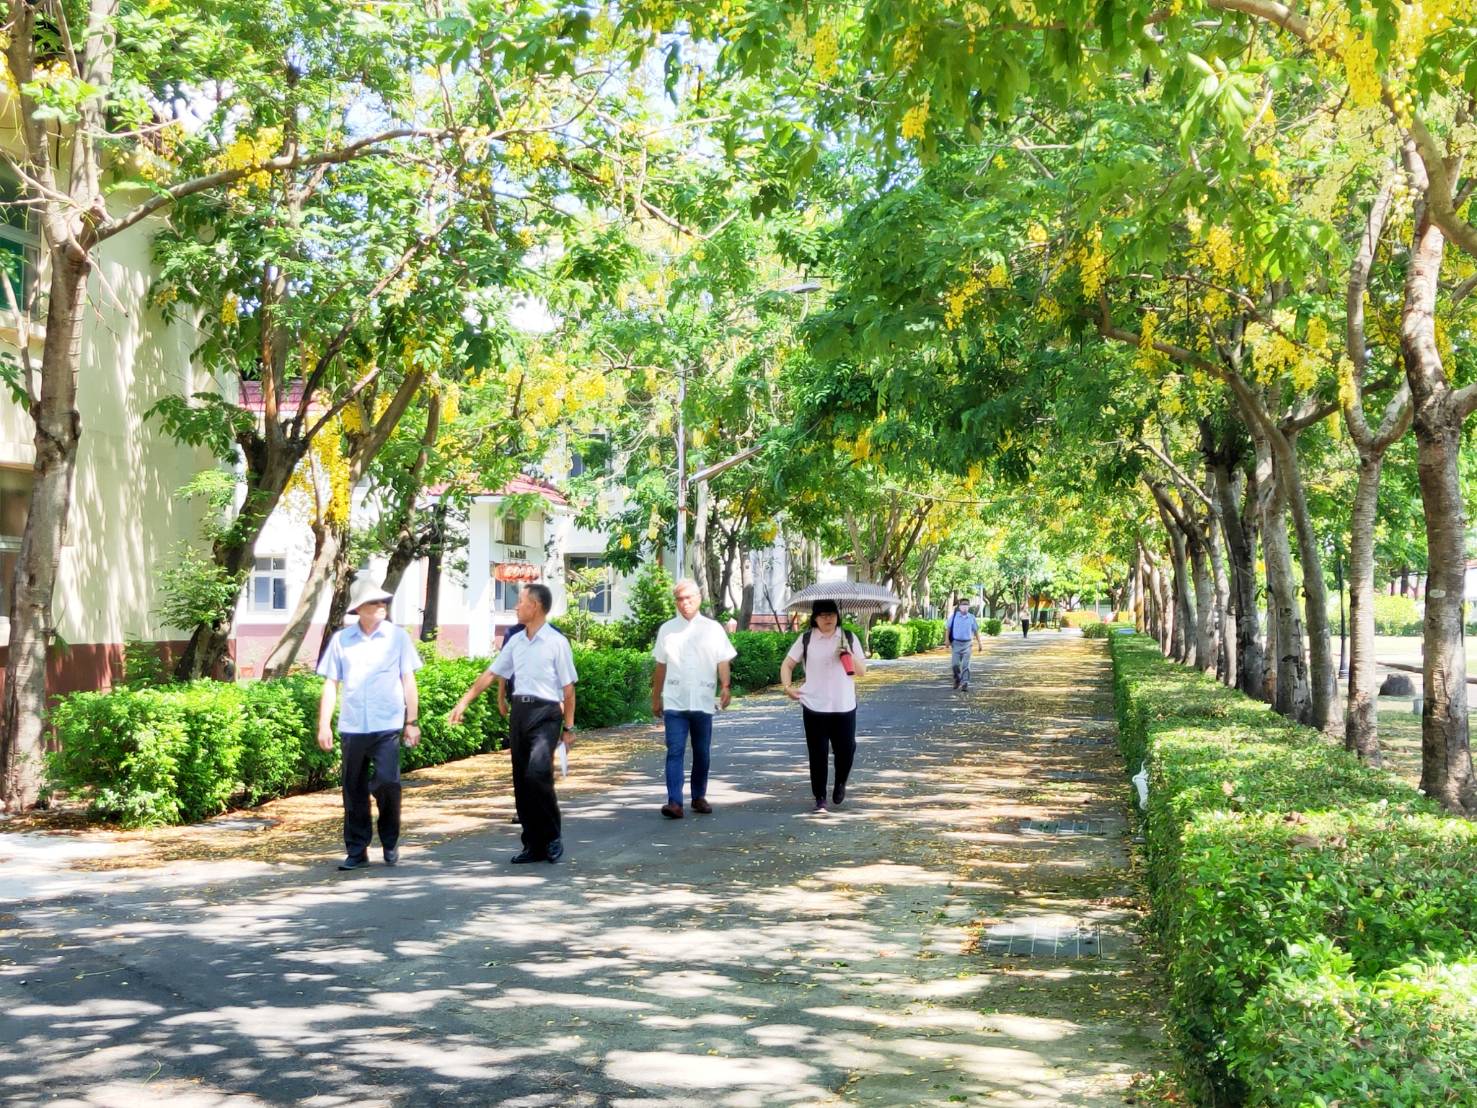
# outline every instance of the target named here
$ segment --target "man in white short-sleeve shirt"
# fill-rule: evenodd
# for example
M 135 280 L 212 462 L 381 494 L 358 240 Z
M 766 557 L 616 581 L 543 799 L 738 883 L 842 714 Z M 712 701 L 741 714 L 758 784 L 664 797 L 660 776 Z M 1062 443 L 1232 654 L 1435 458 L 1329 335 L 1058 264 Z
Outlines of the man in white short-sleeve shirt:
M 469 704 L 498 678 L 514 681 L 508 718 L 515 805 L 522 828 L 523 851 L 511 858 L 514 865 L 542 861 L 557 863 L 563 855 L 561 815 L 555 790 L 553 768 L 556 745 L 573 743 L 576 673 L 569 641 L 546 621 L 553 597 L 547 586 L 535 583 L 522 589 L 515 612 L 525 629 L 510 636 L 492 664 L 476 680 L 447 716 L 450 723 L 459 725 Z
M 653 674 L 651 711 L 664 722 L 667 750 L 665 769 L 668 802 L 661 808 L 662 815 L 671 819 L 683 818 L 683 771 L 689 737 L 693 752 L 691 783 L 692 808 L 703 815 L 713 812 L 706 795 L 710 765 L 711 739 L 715 704 L 727 708 L 731 698 L 730 660 L 737 654 L 722 626 L 700 612 L 701 594 L 696 582 L 684 579 L 673 589 L 678 615 L 660 627 L 653 651 L 656 664 Z
M 420 740 L 418 693 L 415 672 L 423 664 L 407 631 L 387 622 L 389 594 L 375 582 L 359 578 L 352 589 L 348 613 L 359 617 L 334 635 L 316 670 L 325 679 L 319 707 L 318 743 L 325 752 L 333 748 L 332 720 L 339 687 L 343 687 L 337 727 L 341 738 L 346 858 L 339 869 L 357 869 L 369 864 L 367 850 L 373 839 L 370 799 L 373 795 L 379 813 L 378 830 L 386 865 L 397 865 L 401 818 L 400 741 L 413 748 Z

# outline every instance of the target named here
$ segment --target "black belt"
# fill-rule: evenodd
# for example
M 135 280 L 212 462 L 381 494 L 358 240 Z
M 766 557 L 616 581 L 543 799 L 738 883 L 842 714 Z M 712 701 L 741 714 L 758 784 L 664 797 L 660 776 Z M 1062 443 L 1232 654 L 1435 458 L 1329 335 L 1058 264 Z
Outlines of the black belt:
M 560 702 L 558 701 L 535 697 L 530 695 L 524 695 L 516 694 L 511 697 L 512 703 L 550 705 L 559 706 Z

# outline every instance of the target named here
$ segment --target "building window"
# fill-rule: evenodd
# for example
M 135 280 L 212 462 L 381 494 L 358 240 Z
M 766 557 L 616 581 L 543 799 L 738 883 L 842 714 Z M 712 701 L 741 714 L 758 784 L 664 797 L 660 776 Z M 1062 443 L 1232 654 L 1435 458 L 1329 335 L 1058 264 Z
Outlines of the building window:
M 32 296 L 41 252 L 41 240 L 29 207 L 25 203 L 19 183 L 12 177 L 0 173 L 0 270 L 8 280 L 17 304 L 24 310 Z M 9 296 L 0 282 L 0 310 L 10 310 Z M 39 305 L 32 304 L 32 312 L 38 311 Z
M 569 478 L 579 477 L 587 472 L 599 475 L 607 474 L 610 468 L 609 457 L 610 449 L 608 439 L 602 435 L 597 435 L 582 442 L 572 449 Z
M 580 598 L 578 603 L 582 610 L 598 615 L 609 614 L 611 606 L 611 588 L 610 577 L 604 558 L 596 556 L 570 555 L 567 559 L 566 583 L 572 591 L 576 585 L 574 578 L 575 573 L 597 577 L 599 582 L 593 593 Z
M 510 612 L 515 610 L 522 587 L 521 582 L 495 580 L 494 599 L 494 612 Z
M 505 545 L 516 546 L 523 546 L 523 523 L 521 519 L 505 515 L 501 520 L 501 540 Z
M 259 557 L 255 559 L 250 585 L 250 607 L 252 611 L 266 612 L 285 611 L 287 607 L 286 557 Z
M 11 469 L 0 469 L 0 617 L 7 616 L 10 610 L 11 592 L 22 538 L 26 525 L 32 489 L 32 475 L 30 471 Z

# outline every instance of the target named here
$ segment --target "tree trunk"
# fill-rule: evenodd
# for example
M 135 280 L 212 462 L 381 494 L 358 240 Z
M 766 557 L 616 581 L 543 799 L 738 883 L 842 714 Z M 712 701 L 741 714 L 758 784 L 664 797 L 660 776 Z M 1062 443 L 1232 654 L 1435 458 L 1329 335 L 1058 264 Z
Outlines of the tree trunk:
M 1195 599 L 1195 667 L 1204 672 L 1214 671 L 1216 653 L 1213 643 L 1213 631 L 1215 598 L 1204 541 L 1188 535 L 1186 543 L 1189 556 Z
M 439 501 L 433 510 L 434 526 L 434 537 L 429 549 L 425 599 L 420 637 L 422 641 L 434 641 L 439 631 L 439 598 L 443 564 L 444 543 L 446 536 L 446 506 Z
M 1216 633 L 1216 671 L 1218 679 L 1229 687 L 1237 687 L 1237 671 L 1236 621 L 1232 608 L 1232 597 L 1225 556 L 1224 532 L 1219 511 L 1212 509 L 1207 543 L 1214 579 L 1214 598 Z
M 1352 512 L 1349 560 L 1349 581 L 1350 659 L 1344 746 L 1370 765 L 1381 766 L 1382 760 L 1378 739 L 1375 659 L 1374 590 L 1374 549 L 1377 503 L 1383 454 L 1362 457 Z
M 1453 812 L 1477 812 L 1477 789 L 1470 750 L 1463 620 L 1465 553 L 1465 509 L 1459 470 L 1462 424 L 1473 400 L 1468 388 L 1454 393 L 1445 375 L 1435 337 L 1434 310 L 1444 244 L 1443 236 L 1422 211 L 1418 222 L 1407 280 L 1401 332 L 1402 355 L 1412 395 L 1419 478 L 1426 526 L 1428 587 L 1425 602 L 1421 789 Z
M 76 403 L 86 285 L 93 261 L 87 253 L 79 257 L 60 247 L 50 251 L 51 273 L 46 342 L 42 357 L 40 393 L 28 410 L 35 427 L 31 501 L 11 586 L 10 626 L 0 763 L 0 798 L 12 813 L 36 803 L 42 780 L 45 727 L 47 655 L 54 632 L 52 605 L 62 547 L 65 543 L 71 509 L 81 425 Z
M 284 676 L 295 661 L 312 623 L 324 587 L 329 579 L 344 539 L 338 527 L 331 523 L 314 524 L 315 551 L 309 574 L 296 607 L 285 629 L 263 665 L 262 679 L 270 679 Z
M 1237 504 L 1237 481 L 1228 466 L 1216 465 L 1211 468 L 1212 488 L 1219 510 L 1219 516 L 1228 557 L 1235 629 L 1235 684 L 1243 693 L 1258 698 L 1264 697 L 1264 665 L 1257 597 L 1255 504 L 1257 493 L 1254 483 L 1246 485 L 1243 504 Z M 1243 515 L 1243 507 L 1253 509 Z
M 328 610 L 325 617 L 323 634 L 319 646 L 319 661 L 327 649 L 333 635 L 344 627 L 347 619 L 352 586 L 357 578 L 357 570 L 349 561 L 346 548 L 341 548 L 332 572 L 333 589 Z M 386 591 L 393 591 L 386 585 Z
M 1183 535 L 1166 513 L 1162 513 L 1169 538 L 1169 554 L 1171 562 L 1174 622 L 1171 640 L 1170 656 L 1176 661 L 1189 665 L 1195 665 L 1195 638 L 1193 604 L 1190 593 L 1189 577 L 1186 566 L 1186 543 Z
M 1311 725 L 1328 734 L 1339 733 L 1336 664 L 1332 650 L 1328 610 L 1328 596 L 1321 566 L 1321 557 L 1298 466 L 1296 435 L 1288 433 L 1286 437 L 1291 458 L 1283 473 L 1288 485 L 1288 504 L 1295 526 L 1305 602 L 1305 627 L 1308 640 Z
M 1311 700 L 1302 645 L 1302 625 L 1285 516 L 1278 502 L 1268 509 L 1263 525 L 1263 545 L 1267 574 L 1269 620 L 1276 623 L 1275 688 L 1273 703 L 1277 711 L 1290 719 L 1305 723 L 1311 722 Z
M 740 552 L 739 561 L 740 585 L 741 591 L 740 606 L 737 618 L 739 630 L 747 631 L 751 623 L 754 609 L 755 595 L 752 568 L 752 552 L 745 550 Z

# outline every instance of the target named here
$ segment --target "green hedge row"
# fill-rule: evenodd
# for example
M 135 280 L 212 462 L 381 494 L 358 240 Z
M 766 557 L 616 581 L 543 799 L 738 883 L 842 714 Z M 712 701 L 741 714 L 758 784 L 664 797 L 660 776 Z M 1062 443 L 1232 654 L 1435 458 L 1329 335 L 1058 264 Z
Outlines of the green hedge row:
M 869 644 L 873 653 L 884 659 L 890 659 L 931 649 L 943 645 L 946 633 L 946 623 L 942 620 L 914 619 L 904 624 L 880 623 L 871 627 Z
M 1135 626 L 1131 623 L 1111 622 L 1090 623 L 1083 627 L 1083 637 L 1091 639 L 1107 638 L 1119 630 L 1133 631 Z
M 313 675 L 297 675 L 277 680 L 236 685 L 209 681 L 68 695 L 49 716 L 61 748 L 47 758 L 49 787 L 88 799 L 92 813 L 130 827 L 194 822 L 228 809 L 334 783 L 339 753 L 318 750 L 315 725 L 322 680 Z M 444 716 L 486 666 L 486 659 L 433 659 L 417 673 L 423 738 L 415 748 L 402 748 L 402 769 L 411 770 L 498 749 L 506 736 L 506 721 L 497 714 L 491 693 L 472 703 L 461 726 L 449 726 Z M 631 650 L 574 651 L 578 673 L 577 722 L 584 727 L 606 727 L 648 716 L 651 662 L 648 652 Z
M 729 663 L 734 692 L 749 692 L 778 683 L 780 667 L 786 654 L 798 635 L 787 632 L 750 632 L 734 632 L 729 637 L 738 655 Z
M 1112 635 L 1120 741 L 1131 771 L 1148 761 L 1149 797 L 1144 826 L 1153 924 L 1167 951 L 1171 993 L 1170 1028 L 1197 1096 L 1209 1104 L 1293 1105 L 1370 1104 L 1407 1106 L 1470 1103 L 1466 1075 L 1477 1069 L 1477 826 L 1444 814 L 1419 793 L 1211 678 L 1166 661 L 1146 636 Z

